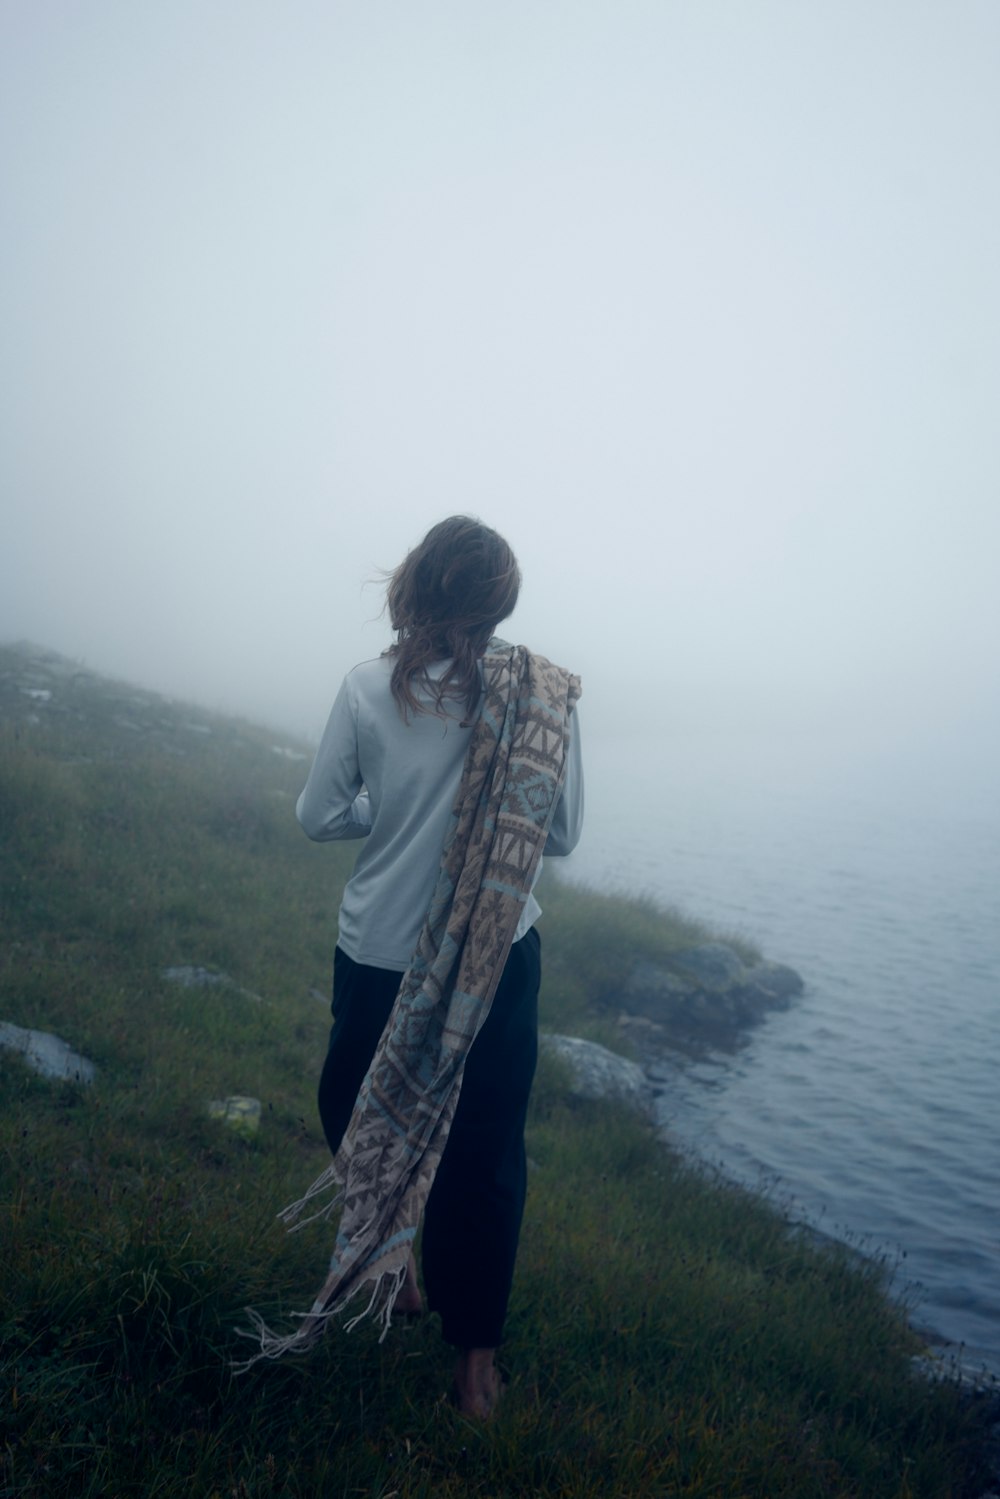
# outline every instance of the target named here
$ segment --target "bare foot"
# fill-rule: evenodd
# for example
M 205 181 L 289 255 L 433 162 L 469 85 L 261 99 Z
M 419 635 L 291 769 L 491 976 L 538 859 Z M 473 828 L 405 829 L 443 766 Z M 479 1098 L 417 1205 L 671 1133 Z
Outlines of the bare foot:
M 406 1276 L 395 1301 L 394 1310 L 402 1315 L 420 1315 L 423 1310 L 423 1301 L 419 1286 L 415 1261 L 411 1252 L 407 1264 Z
M 462 1350 L 457 1357 L 454 1378 L 456 1404 L 461 1412 L 481 1420 L 489 1420 L 495 1412 L 502 1390 L 500 1377 L 494 1361 L 495 1350 L 491 1348 Z

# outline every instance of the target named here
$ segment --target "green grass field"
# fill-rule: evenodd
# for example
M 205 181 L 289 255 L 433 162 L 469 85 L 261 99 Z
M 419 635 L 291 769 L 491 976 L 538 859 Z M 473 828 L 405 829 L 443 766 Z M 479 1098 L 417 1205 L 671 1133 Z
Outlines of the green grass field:
M 777 1205 L 719 1180 L 673 1153 L 645 1124 L 609 1105 L 573 1103 L 556 1064 L 541 1066 L 530 1123 L 529 1204 L 503 1362 L 511 1380 L 497 1420 L 483 1428 L 460 1418 L 448 1403 L 451 1357 L 432 1320 L 393 1328 L 381 1345 L 370 1330 L 334 1331 L 317 1352 L 233 1377 L 230 1366 L 253 1348 L 238 1335 L 248 1305 L 280 1324 L 306 1308 L 326 1268 L 330 1228 L 287 1235 L 274 1218 L 327 1161 L 313 1096 L 330 1020 L 325 1002 L 339 893 L 354 850 L 307 843 L 292 812 L 307 766 L 276 752 L 274 735 L 92 678 L 61 677 L 44 703 L 21 692 L 18 658 L 0 651 L 0 822 L 3 942 L 0 958 L 0 1020 L 56 1033 L 98 1066 L 93 1086 L 48 1082 L 0 1051 L 0 1409 L 0 1493 L 30 1496 L 383 1496 L 553 1496 L 624 1499 L 670 1495 L 794 1499 L 822 1496 L 960 1496 L 976 1494 L 981 1414 L 948 1383 L 929 1385 L 908 1372 L 917 1343 L 891 1293 L 890 1267 L 796 1233 Z M 646 904 L 552 885 L 544 895 L 545 1025 L 611 1040 L 614 972 L 603 955 L 632 949 L 659 958 L 703 933 L 696 925 Z M 209 1116 L 208 1101 L 238 1093 L 262 1100 L 260 1130 L 243 1137 Z M 161 975 L 172 964 L 196 964 L 228 974 L 233 985 L 182 990 Z

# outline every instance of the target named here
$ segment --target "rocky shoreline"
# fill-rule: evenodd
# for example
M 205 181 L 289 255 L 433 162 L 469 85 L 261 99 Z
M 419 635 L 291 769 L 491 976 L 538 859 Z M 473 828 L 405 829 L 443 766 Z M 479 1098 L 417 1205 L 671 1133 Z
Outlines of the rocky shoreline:
M 635 1056 L 635 1061 L 579 1037 L 549 1034 L 542 1037 L 543 1048 L 560 1057 L 567 1066 L 572 1090 L 577 1096 L 594 1098 L 612 1096 L 651 1114 L 656 1096 L 661 1090 L 653 1071 L 667 1054 L 700 1055 L 712 1050 L 732 1052 L 746 1037 L 748 1031 L 774 1009 L 786 1009 L 805 988 L 800 974 L 785 965 L 762 961 L 746 964 L 732 947 L 719 942 L 708 942 L 678 950 L 671 958 L 670 966 L 637 959 L 619 991 L 617 1022 Z
M 636 960 L 620 989 L 618 1022 L 640 1052 L 679 1051 L 686 1054 L 707 1049 L 732 1051 L 745 1039 L 746 1032 L 775 1010 L 785 1010 L 805 989 L 803 978 L 788 965 L 764 961 L 747 964 L 731 946 L 719 942 L 707 942 L 676 951 L 668 965 Z

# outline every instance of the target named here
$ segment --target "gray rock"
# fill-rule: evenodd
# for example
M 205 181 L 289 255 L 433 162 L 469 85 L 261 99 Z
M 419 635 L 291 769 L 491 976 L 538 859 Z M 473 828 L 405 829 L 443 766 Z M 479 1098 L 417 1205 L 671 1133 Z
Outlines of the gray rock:
M 200 966 L 186 965 L 180 965 L 165 968 L 160 976 L 165 980 L 185 988 L 221 986 L 232 986 L 233 981 L 225 974 L 212 972 Z
M 707 943 L 679 951 L 673 955 L 673 963 L 700 986 L 713 989 L 725 989 L 744 980 L 747 971 L 742 961 L 733 949 L 722 943 Z
M 179 965 L 162 969 L 161 976 L 165 981 L 176 984 L 184 988 L 218 987 L 227 989 L 256 1003 L 263 1003 L 261 996 L 238 985 L 227 974 L 213 971 L 197 965 Z
M 626 1015 L 650 1021 L 663 1028 L 665 1045 L 674 1037 L 679 1041 L 699 1037 L 713 1041 L 730 1040 L 740 1031 L 758 1022 L 770 1010 L 786 1008 L 793 996 L 803 992 L 803 979 L 788 966 L 763 961 L 748 967 L 730 946 L 716 942 L 687 948 L 672 956 L 670 968 L 643 960 L 636 961 L 625 978 L 618 996 Z
M 561 1058 L 568 1064 L 572 1080 L 571 1095 L 591 1099 L 612 1097 L 644 1111 L 649 1107 L 650 1088 L 644 1072 L 637 1064 L 610 1051 L 601 1045 L 575 1037 L 544 1033 L 540 1038 L 542 1049 Z
M 85 1085 L 92 1083 L 97 1073 L 94 1064 L 70 1048 L 66 1042 L 52 1034 L 20 1027 L 8 1022 L 0 1022 L 0 1048 L 19 1053 L 34 1071 L 50 1079 L 72 1081 Z
M 746 982 L 755 986 L 773 997 L 776 1002 L 787 1001 L 803 992 L 805 984 L 797 971 L 786 965 L 763 961 L 746 970 Z
M 661 1034 L 664 1030 L 663 1023 L 643 1015 L 633 1015 L 623 1011 L 617 1018 L 618 1025 L 624 1029 L 642 1034 L 655 1036 Z
M 667 1023 L 672 1017 L 682 1014 L 697 992 L 697 986 L 691 981 L 659 965 L 640 958 L 633 966 L 621 987 L 620 998 L 624 1009 L 631 1015 L 639 1015 L 659 1023 Z

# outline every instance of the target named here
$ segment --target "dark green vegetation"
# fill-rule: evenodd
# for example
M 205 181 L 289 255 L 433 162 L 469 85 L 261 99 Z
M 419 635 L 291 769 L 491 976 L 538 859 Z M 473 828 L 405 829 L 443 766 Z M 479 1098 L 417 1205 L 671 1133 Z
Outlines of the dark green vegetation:
M 528 1142 L 535 1166 L 504 1362 L 512 1381 L 497 1421 L 483 1429 L 460 1419 L 446 1401 L 451 1362 L 432 1321 L 394 1328 L 381 1346 L 371 1331 L 333 1332 L 319 1352 L 232 1378 L 228 1363 L 251 1349 L 235 1333 L 249 1304 L 277 1323 L 306 1307 L 326 1267 L 328 1228 L 287 1236 L 273 1217 L 326 1163 L 312 1096 L 327 1034 L 326 992 L 338 892 L 353 850 L 311 846 L 294 825 L 293 801 L 306 767 L 274 752 L 272 735 L 87 679 L 58 681 L 45 704 L 23 696 L 18 659 L 0 652 L 0 825 L 4 927 L 0 1019 L 57 1033 L 100 1068 L 93 1088 L 46 1081 L 0 1052 L 0 1341 L 0 1492 L 29 1496 L 470 1496 L 939 1496 L 975 1493 L 975 1416 L 949 1386 L 926 1386 L 907 1375 L 915 1341 L 886 1294 L 884 1270 L 798 1238 L 769 1204 L 705 1175 L 671 1154 L 643 1125 L 608 1106 L 571 1104 L 557 1068 L 541 1069 Z M 545 920 L 547 1023 L 601 1036 L 613 1029 L 596 1004 L 612 982 L 600 956 L 628 941 L 658 955 L 694 934 L 652 908 L 551 887 Z M 251 1093 L 264 1103 L 260 1132 L 244 1139 L 207 1115 L 208 1099 Z M 180 990 L 160 976 L 170 963 L 222 969 L 258 999 L 232 988 Z

